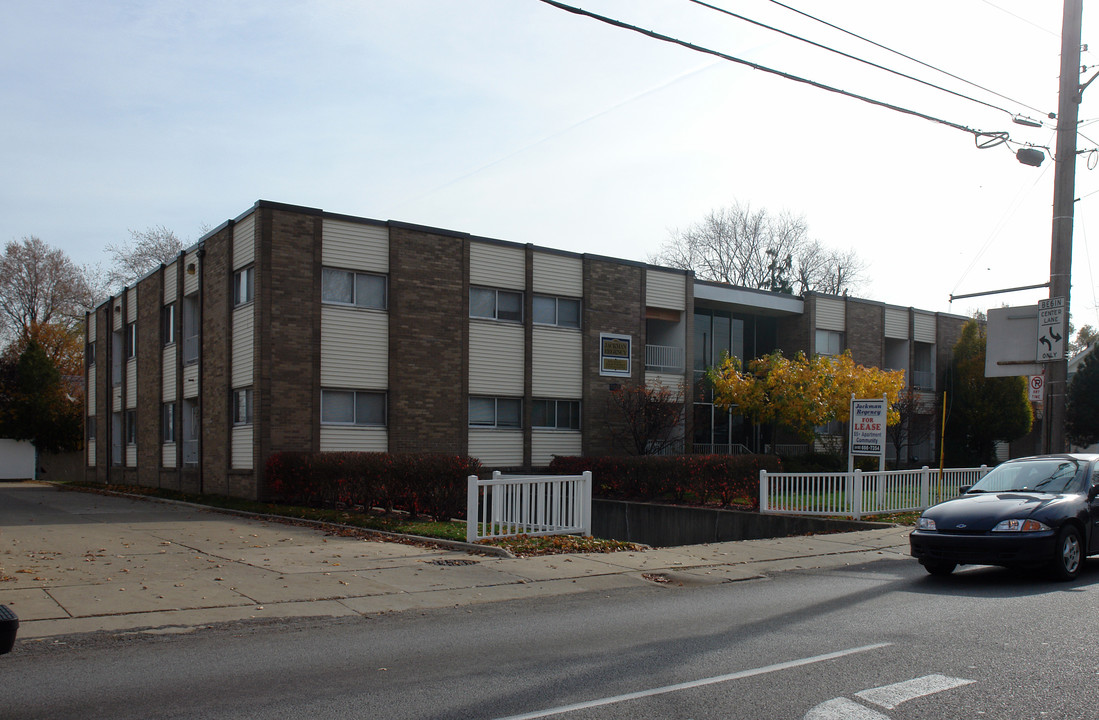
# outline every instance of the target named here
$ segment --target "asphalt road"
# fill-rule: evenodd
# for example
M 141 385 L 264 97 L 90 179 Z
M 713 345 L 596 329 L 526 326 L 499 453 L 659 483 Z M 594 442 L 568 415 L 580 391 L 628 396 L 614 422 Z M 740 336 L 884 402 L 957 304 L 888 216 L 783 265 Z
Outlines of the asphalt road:
M 885 560 L 863 566 L 779 573 L 767 579 L 698 587 L 657 586 L 365 618 L 269 621 L 216 626 L 178 635 L 80 635 L 21 645 L 18 653 L 0 657 L 0 718 L 535 718 L 846 719 L 917 718 L 1095 718 L 1099 713 L 1099 648 L 1091 631 L 1099 593 L 1099 560 L 1093 561 L 1076 583 L 1062 584 L 992 568 L 965 569 L 948 578 L 930 578 L 914 561 Z

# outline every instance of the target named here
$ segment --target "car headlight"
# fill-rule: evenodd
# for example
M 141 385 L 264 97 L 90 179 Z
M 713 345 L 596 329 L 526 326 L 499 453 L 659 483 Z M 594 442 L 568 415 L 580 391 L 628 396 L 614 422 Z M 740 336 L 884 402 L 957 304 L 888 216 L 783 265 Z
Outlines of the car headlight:
M 922 530 L 936 531 L 937 527 L 935 521 L 930 518 L 921 516 L 918 520 L 917 529 Z
M 1047 531 L 1052 528 L 1036 520 L 1030 519 L 1009 519 L 999 522 L 992 530 L 992 532 L 1032 532 Z

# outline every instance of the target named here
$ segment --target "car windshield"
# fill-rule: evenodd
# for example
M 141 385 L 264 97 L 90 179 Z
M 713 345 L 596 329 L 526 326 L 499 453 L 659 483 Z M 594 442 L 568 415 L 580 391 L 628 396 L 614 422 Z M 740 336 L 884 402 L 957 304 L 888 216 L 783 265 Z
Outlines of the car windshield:
M 1018 491 L 1060 493 L 1074 490 L 1080 466 L 1074 461 L 1067 458 L 1051 458 L 1002 464 L 991 471 L 971 488 L 971 492 L 1003 492 Z

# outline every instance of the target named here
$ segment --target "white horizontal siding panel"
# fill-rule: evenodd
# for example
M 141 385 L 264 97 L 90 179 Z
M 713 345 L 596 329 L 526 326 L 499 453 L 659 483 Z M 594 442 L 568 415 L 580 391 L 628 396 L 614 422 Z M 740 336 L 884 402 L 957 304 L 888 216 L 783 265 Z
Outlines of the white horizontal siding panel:
M 909 335 L 909 312 L 907 309 L 891 308 L 886 307 L 884 311 L 884 334 L 886 338 L 897 339 L 908 339 Z
M 581 258 L 538 252 L 533 254 L 533 289 L 535 293 L 579 298 L 583 296 L 583 263 Z
M 161 463 L 164 468 L 176 468 L 176 463 L 177 447 L 175 443 L 162 443 L 162 452 Z
M 533 331 L 532 344 L 532 389 L 535 397 L 560 399 L 571 399 L 583 397 L 583 338 L 581 333 L 575 330 L 535 327 Z
M 125 449 L 125 467 L 137 467 L 137 445 L 127 445 Z
M 122 409 L 122 388 L 120 384 L 112 387 L 112 412 L 120 412 Z
M 388 452 L 387 428 L 377 427 L 347 427 L 322 425 L 320 429 L 320 452 Z
M 239 425 L 233 427 L 231 433 L 231 469 L 247 470 L 253 469 L 254 447 L 253 440 L 254 434 L 252 425 Z
M 524 330 L 522 326 L 500 323 L 472 321 L 470 325 L 469 358 L 469 394 L 519 397 L 524 394 Z
M 913 339 L 918 342 L 931 343 L 935 343 L 936 339 L 936 320 L 935 315 L 921 312 L 915 312 L 913 318 Z
M 88 386 L 86 392 L 86 407 L 88 416 L 94 416 L 95 414 L 97 391 L 98 384 L 96 374 L 96 366 L 91 366 L 88 371 Z
M 87 342 L 95 342 L 97 339 L 97 328 L 96 315 L 94 312 L 88 316 L 87 327 Z
M 469 454 L 479 459 L 485 468 L 521 466 L 523 462 L 523 433 L 519 431 L 510 431 L 475 429 L 470 428 L 469 433 Z
M 658 308 L 686 311 L 686 275 L 678 273 L 669 273 L 661 271 L 646 270 L 646 306 Z
M 388 351 L 389 318 L 386 312 L 329 306 L 323 306 L 321 321 L 321 385 L 325 387 L 385 390 L 388 386 Z
M 163 301 L 165 305 L 178 300 L 178 260 L 166 265 L 163 276 L 164 282 L 164 296 Z
M 322 226 L 322 265 L 330 267 L 366 271 L 385 274 L 389 272 L 389 228 L 359 223 L 328 219 L 324 219 Z
M 582 452 L 582 433 L 578 431 L 532 430 L 532 466 L 538 468 L 547 467 L 552 461 L 555 456 L 579 456 Z
M 138 290 L 135 286 L 127 291 L 127 323 L 134 323 L 137 321 L 138 311 Z
M 232 267 L 234 271 L 255 263 L 255 245 L 256 213 L 253 213 L 236 224 L 233 229 L 232 262 Z
M 137 363 L 136 358 L 132 358 L 126 361 L 125 374 L 126 372 L 126 408 L 131 409 L 137 407 Z
M 841 299 L 819 297 L 816 302 L 816 328 L 842 332 L 846 329 L 845 324 L 845 302 Z
M 655 389 L 662 386 L 667 389 L 677 398 L 681 400 L 686 388 L 685 376 L 666 373 L 650 372 L 646 372 L 644 378 L 647 387 Z
M 232 386 L 238 388 L 252 385 L 254 368 L 254 328 L 255 302 L 234 309 L 232 319 L 232 361 L 231 380 Z
M 96 464 L 96 440 L 88 440 L 86 446 L 86 463 L 88 467 L 94 467 Z
M 163 349 L 162 356 L 162 401 L 168 402 L 175 401 L 179 396 L 179 392 L 177 378 L 177 345 L 171 345 Z
M 474 241 L 470 246 L 470 281 L 471 285 L 518 290 L 524 290 L 526 282 L 525 249 Z
M 201 271 L 201 263 L 197 250 L 186 255 L 184 259 L 184 295 L 190 295 L 198 292 L 199 282 L 199 275 Z M 190 265 L 195 265 L 196 270 L 193 274 L 187 271 Z
M 113 318 L 112 323 L 113 330 L 117 332 L 122 330 L 123 323 L 122 316 L 122 306 L 123 304 L 121 296 L 114 300 L 111 313 Z
M 184 398 L 196 398 L 198 395 L 198 373 L 199 365 L 196 363 L 184 367 L 183 374 L 183 381 L 182 385 Z

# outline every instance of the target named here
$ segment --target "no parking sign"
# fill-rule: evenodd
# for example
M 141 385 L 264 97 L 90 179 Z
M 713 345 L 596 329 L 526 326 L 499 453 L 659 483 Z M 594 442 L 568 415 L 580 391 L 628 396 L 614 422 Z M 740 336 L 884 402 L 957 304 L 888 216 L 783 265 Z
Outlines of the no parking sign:
M 1043 401 L 1044 385 L 1044 375 L 1034 375 L 1028 377 L 1028 390 L 1029 400 L 1035 403 L 1039 403 Z

